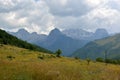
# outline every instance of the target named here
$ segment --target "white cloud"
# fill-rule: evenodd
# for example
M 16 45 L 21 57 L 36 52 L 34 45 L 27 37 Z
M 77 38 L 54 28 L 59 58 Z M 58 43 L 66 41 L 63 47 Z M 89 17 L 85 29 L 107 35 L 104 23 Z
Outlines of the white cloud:
M 108 2 L 108 6 L 114 9 L 116 9 L 120 11 L 120 0 L 111 0 Z
M 68 16 L 72 16 L 77 17 L 85 14 L 91 10 L 93 8 L 91 8 L 87 5 L 85 0 L 46 0 L 47 5 L 49 6 L 50 12 L 52 14 L 56 16 L 60 16 L 63 17 Z M 64 2 L 64 6 L 63 4 Z
M 85 27 L 86 25 L 85 29 L 86 28 L 93 30 L 92 29 L 94 30 L 98 28 L 105 28 L 110 31 L 110 33 L 114 32 L 118 32 L 120 31 L 116 29 L 120 28 L 118 20 L 119 22 L 120 18 L 120 12 L 114 9 L 106 8 L 98 8 L 100 9 L 96 9 L 92 11 L 88 14 L 82 17 L 83 23 Z
M 41 0 L 42 1 L 37 1 L 37 2 L 33 0 L 5 0 L 5 2 L 4 1 L 4 0 L 0 2 L 0 4 L 4 4 L 2 5 L 0 5 L 0 6 L 4 6 L 0 8 L 1 12 L 0 10 L 0 14 L 1 17 L 0 22 L 3 22 L 0 24 L 0 28 L 4 28 L 8 30 L 16 30 L 20 28 L 25 28 L 29 31 L 31 32 L 35 31 L 39 33 L 43 32 L 47 32 L 51 30 L 51 28 L 49 28 L 52 24 L 53 26 L 53 16 L 48 12 L 48 8 L 45 2 Z M 3 1 L 4 3 L 2 3 Z
M 5 29 L 11 31 L 16 31 L 21 28 L 24 28 L 31 32 L 35 31 L 39 33 L 46 33 L 46 34 L 51 30 L 56 27 L 61 29 L 72 28 L 81 28 L 90 30 L 94 30 L 97 28 L 105 28 L 110 31 L 113 32 L 120 32 L 119 30 L 120 28 L 119 24 L 120 18 L 120 0 L 0 0 L 0 28 Z
M 75 17 L 71 15 L 72 16 L 58 17 L 54 17 L 56 18 L 56 22 L 57 24 L 55 25 L 61 28 L 80 28 L 89 30 L 94 31 L 98 28 L 103 28 L 107 29 L 110 33 L 119 32 L 120 32 L 120 23 L 119 25 L 120 17 L 120 12 L 118 8 L 111 8 L 114 6 L 111 6 L 107 5 L 111 2 L 107 0 L 96 0 L 96 2 L 95 2 L 91 0 L 86 0 L 88 1 L 87 4 L 89 3 L 89 6 L 93 8 L 93 9 L 88 12 L 86 12 L 88 13 L 80 16 Z M 113 0 L 111 1 L 115 2 Z M 88 2 L 90 1 L 91 3 Z
M 86 3 L 91 7 L 97 7 L 106 5 L 107 2 L 108 4 L 108 0 L 86 0 Z

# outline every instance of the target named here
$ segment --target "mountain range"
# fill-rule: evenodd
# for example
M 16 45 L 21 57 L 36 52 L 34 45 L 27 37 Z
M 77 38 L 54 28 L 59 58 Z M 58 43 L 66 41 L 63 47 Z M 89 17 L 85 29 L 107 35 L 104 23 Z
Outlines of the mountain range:
M 96 33 L 86 31 L 82 29 L 69 29 L 63 30 L 63 33 L 68 36 L 74 39 L 81 40 L 85 40 L 92 41 L 97 39 L 101 39 L 110 35 L 108 33 L 105 29 L 99 28 L 101 29 L 98 29 L 94 32 Z
M 89 58 L 94 59 L 99 58 L 97 57 L 105 58 L 105 54 L 107 57 L 107 58 L 112 59 L 120 59 L 120 34 L 116 34 L 116 35 L 104 38 L 105 39 L 96 40 L 89 43 L 83 47 L 79 49 L 72 54 L 73 57 L 75 57 L 75 56 L 80 58 L 83 59 Z
M 70 29 L 62 31 L 61 32 L 60 30 L 56 28 L 52 30 L 49 34 L 50 35 L 38 34 L 36 32 L 30 33 L 24 29 L 21 29 L 17 32 L 8 32 L 11 34 L 19 38 L 20 39 L 24 40 L 33 44 L 35 44 L 39 46 L 41 46 L 52 51 L 56 51 L 57 49 L 61 49 L 62 51 L 64 56 L 68 56 L 72 54 L 73 52 L 87 44 L 89 42 L 94 40 L 103 38 L 109 36 L 106 30 L 104 29 L 97 29 L 95 33 L 90 32 L 80 29 Z
M 18 38 L 31 43 L 36 44 L 39 42 L 44 41 L 46 39 L 47 35 L 43 34 L 37 34 L 36 32 L 30 33 L 26 30 L 24 29 L 19 29 L 18 32 L 7 32 L 13 35 L 14 36 L 18 37 Z
M 58 29 L 53 29 L 55 30 L 52 30 L 46 39 L 46 40 L 41 43 L 38 44 L 41 45 L 46 48 L 50 50 L 55 51 L 58 49 L 61 49 L 63 51 L 63 55 L 66 56 L 68 56 L 77 49 L 78 49 L 84 46 L 88 41 L 83 40 L 79 40 L 73 39 L 69 37 L 68 37 L 64 34 Z
M 0 29 L 0 44 L 2 44 L 14 46 L 27 49 L 37 51 L 49 53 L 53 53 L 52 52 L 46 49 L 41 47 L 42 46 L 37 46 L 29 43 L 25 41 L 23 41 L 14 36 L 13 36 L 9 34 L 5 31 Z

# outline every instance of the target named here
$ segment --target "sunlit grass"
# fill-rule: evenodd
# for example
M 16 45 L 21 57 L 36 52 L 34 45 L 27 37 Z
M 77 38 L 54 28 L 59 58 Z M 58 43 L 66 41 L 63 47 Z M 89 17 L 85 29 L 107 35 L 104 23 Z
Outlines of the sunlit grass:
M 60 58 L 54 58 L 49 54 L 41 53 L 19 48 L 8 46 L 2 46 L 0 49 L 0 80 L 120 80 L 120 66 L 118 65 L 113 65 L 111 64 L 105 65 L 105 63 L 92 62 L 91 61 L 89 66 L 87 63 L 87 61 L 76 59 L 62 57 Z M 7 59 L 6 55 L 10 55 L 15 57 L 15 58 L 11 60 Z M 40 55 L 44 55 L 45 58 L 43 59 L 39 59 L 38 56 Z

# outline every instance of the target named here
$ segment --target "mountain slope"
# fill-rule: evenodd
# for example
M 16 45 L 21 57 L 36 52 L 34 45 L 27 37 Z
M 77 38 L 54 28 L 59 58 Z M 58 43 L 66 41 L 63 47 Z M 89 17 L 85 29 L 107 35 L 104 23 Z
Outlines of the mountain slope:
M 78 59 L 61 57 L 61 58 L 54 57 L 54 55 L 50 54 L 46 54 L 41 52 L 26 50 L 28 49 L 19 48 L 14 46 L 4 45 L 0 46 L 0 80 L 119 80 L 120 78 L 120 65 L 116 65 L 110 64 L 107 66 L 103 63 L 93 62 L 91 61 L 89 65 L 88 65 L 87 61 Z M 39 58 L 39 56 L 41 56 L 44 58 Z
M 96 59 L 98 57 L 103 57 L 104 59 L 105 55 L 105 51 L 107 51 L 107 58 L 116 59 L 120 59 L 120 34 L 116 34 L 116 35 L 109 37 L 99 40 L 94 41 L 87 44 L 87 45 L 73 53 L 72 56 L 74 56 L 75 58 L 75 56 L 79 57 L 83 59 L 87 58 Z
M 56 29 L 52 30 L 44 42 L 43 42 L 39 44 L 46 48 L 53 51 L 57 51 L 55 50 L 60 49 L 63 51 L 63 55 L 68 56 L 73 52 L 79 48 L 84 46 L 87 42 L 88 41 L 82 40 L 76 40 L 69 37 L 68 37 L 62 33 L 59 29 Z
M 50 53 L 50 51 L 48 51 L 48 50 L 41 47 L 36 46 L 21 40 L 9 34 L 3 30 L 0 29 L 0 44 L 11 45 L 19 47 L 28 49 L 33 50 L 45 52 L 49 52 Z

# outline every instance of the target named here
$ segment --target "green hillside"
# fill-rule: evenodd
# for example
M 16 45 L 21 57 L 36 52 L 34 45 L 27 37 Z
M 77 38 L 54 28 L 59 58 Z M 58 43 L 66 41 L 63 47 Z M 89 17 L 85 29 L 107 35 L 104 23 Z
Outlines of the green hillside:
M 66 58 L 64 57 L 58 58 L 51 54 L 46 54 L 41 52 L 33 51 L 27 49 L 19 48 L 14 46 L 6 45 L 0 45 L 0 80 L 120 80 L 120 66 L 118 65 L 113 65 L 111 64 L 105 65 L 105 63 L 92 62 L 92 60 L 88 66 L 87 61 L 80 60 L 78 59 Z
M 94 41 L 89 43 L 85 46 L 82 48 L 78 50 L 74 53 L 73 54 L 72 56 L 76 57 L 75 56 L 79 57 L 83 59 L 87 58 L 96 59 L 97 57 L 101 57 L 104 58 L 105 57 L 105 53 L 106 51 L 107 58 L 112 59 L 120 59 L 120 34 L 116 34 L 116 35 L 109 37 L 99 40 Z
M 11 45 L 13 45 L 19 47 L 28 49 L 38 51 L 50 53 L 53 53 L 48 50 L 41 47 L 39 47 L 35 45 L 28 43 L 25 41 L 23 41 L 9 34 L 3 30 L 0 29 L 0 44 Z

